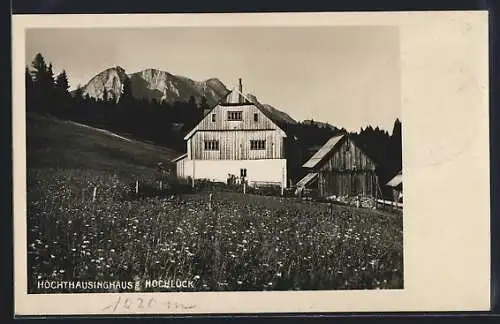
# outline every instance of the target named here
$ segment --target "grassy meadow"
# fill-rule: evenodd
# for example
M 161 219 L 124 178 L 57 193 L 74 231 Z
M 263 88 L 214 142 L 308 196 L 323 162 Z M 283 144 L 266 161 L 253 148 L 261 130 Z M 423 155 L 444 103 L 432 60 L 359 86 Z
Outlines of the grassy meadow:
M 403 229 L 402 216 L 380 211 L 301 201 L 289 198 L 202 191 L 172 196 L 131 197 L 126 194 L 134 189 L 135 180 L 154 185 L 157 161 L 167 163 L 179 153 L 148 144 L 128 141 L 69 123 L 29 115 L 27 122 L 28 177 L 28 285 L 30 293 L 45 292 L 36 287 L 37 280 L 100 281 L 144 281 L 150 279 L 184 278 L 195 280 L 195 287 L 187 290 L 206 291 L 238 290 L 381 289 L 403 289 Z M 208 203 L 210 193 L 214 197 L 210 209 Z M 95 201 L 93 195 L 94 187 L 97 193 Z

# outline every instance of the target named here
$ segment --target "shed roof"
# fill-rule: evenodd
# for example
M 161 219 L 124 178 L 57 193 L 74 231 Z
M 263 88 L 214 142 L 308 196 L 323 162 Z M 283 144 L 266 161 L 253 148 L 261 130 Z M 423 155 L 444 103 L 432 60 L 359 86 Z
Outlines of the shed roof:
M 187 153 L 185 153 L 179 156 L 174 159 L 170 160 L 173 162 L 176 162 L 183 159 L 187 157 Z
M 402 171 L 399 171 L 398 174 L 393 177 L 386 185 L 392 187 L 396 187 L 402 184 Z
M 302 166 L 305 168 L 313 168 L 324 159 L 329 152 L 338 144 L 345 135 L 339 135 L 341 136 L 336 136 L 331 138 Z
M 297 181 L 296 187 L 304 187 L 318 176 L 318 173 L 308 173 L 307 175 L 302 178 L 298 183 Z

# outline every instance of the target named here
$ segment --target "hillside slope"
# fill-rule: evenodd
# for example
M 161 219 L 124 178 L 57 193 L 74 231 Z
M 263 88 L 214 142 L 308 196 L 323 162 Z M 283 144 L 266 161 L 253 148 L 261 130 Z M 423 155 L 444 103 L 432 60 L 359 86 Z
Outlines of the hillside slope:
M 26 127 L 27 137 L 27 169 L 75 169 L 105 171 L 116 174 L 139 175 L 154 172 L 158 162 L 162 162 L 165 166 L 172 166 L 171 160 L 181 154 L 172 150 L 117 136 L 112 133 L 65 121 L 34 115 L 28 115 Z

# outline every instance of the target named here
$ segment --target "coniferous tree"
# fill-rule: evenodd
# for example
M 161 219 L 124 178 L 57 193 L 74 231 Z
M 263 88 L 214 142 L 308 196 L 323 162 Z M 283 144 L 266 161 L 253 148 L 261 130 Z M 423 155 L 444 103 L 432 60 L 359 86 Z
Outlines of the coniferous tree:
M 196 98 L 192 95 L 189 97 L 188 104 L 191 108 L 193 108 L 197 107 L 196 102 Z
M 44 74 L 47 70 L 47 66 L 44 57 L 39 52 L 34 58 L 31 65 L 32 65 L 32 70 L 31 72 L 34 82 L 38 82 L 42 83 L 44 79 Z
M 67 71 L 63 70 L 62 71 L 56 78 L 55 85 L 58 90 L 62 95 L 66 96 L 70 95 L 68 91 L 70 86 L 68 81 L 66 72 Z
M 46 72 L 46 75 L 48 87 L 49 89 L 53 88 L 55 84 L 53 68 L 52 63 L 49 63 L 49 65 Z
M 54 99 L 54 112 L 58 117 L 68 118 L 70 115 L 69 109 L 71 104 L 70 99 L 71 99 L 69 91 L 69 84 L 65 70 L 64 70 L 59 74 L 58 74 L 55 81 L 54 96 L 53 101 Z
M 395 160 L 394 166 L 395 172 L 401 170 L 402 166 L 402 127 L 401 123 L 399 119 L 396 119 L 394 124 L 393 129 L 390 140 L 393 153 Z
M 32 106 L 33 100 L 32 102 L 33 90 L 33 80 L 30 72 L 28 67 L 26 65 L 25 72 L 25 100 L 26 110 L 28 111 L 32 111 L 33 107 Z
M 47 98 L 45 107 L 44 108 L 45 111 L 50 114 L 55 114 L 57 115 L 59 108 L 59 103 L 56 96 L 55 80 L 54 75 L 52 63 L 49 63 L 49 65 L 46 72 L 46 80 L 47 84 L 46 93 Z
M 125 132 L 134 132 L 134 128 L 137 123 L 138 117 L 136 113 L 136 108 L 135 101 L 132 95 L 131 82 L 129 77 L 125 77 L 123 81 L 122 90 L 118 102 L 118 106 L 122 114 L 121 123 Z
M 210 109 L 210 107 L 208 103 L 207 98 L 204 96 L 202 96 L 200 106 L 200 120 L 203 119 L 205 111 L 206 110 Z
M 39 52 L 32 62 L 32 69 L 31 73 L 33 80 L 33 110 L 42 113 L 46 113 L 50 111 L 53 97 L 52 96 L 54 89 L 54 80 L 53 76 L 52 65 L 47 65 L 43 56 Z
M 79 99 L 79 100 L 83 99 L 83 94 L 84 92 L 82 87 L 81 84 L 78 84 L 74 92 L 73 96 L 75 99 Z
M 121 94 L 119 101 L 126 106 L 132 104 L 134 99 L 132 94 L 131 83 L 129 77 L 125 77 L 123 81 L 123 84 Z
M 75 120 L 76 121 L 81 121 L 81 116 L 84 111 L 85 111 L 84 102 L 84 91 L 81 85 L 79 83 L 73 93 L 71 101 L 72 102 L 71 113 L 71 118 Z

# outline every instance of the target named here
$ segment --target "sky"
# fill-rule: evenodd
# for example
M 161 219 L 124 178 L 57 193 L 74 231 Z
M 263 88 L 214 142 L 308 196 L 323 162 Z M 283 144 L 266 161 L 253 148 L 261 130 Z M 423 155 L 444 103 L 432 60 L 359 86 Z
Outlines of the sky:
M 30 29 L 26 35 L 26 64 L 30 65 L 35 55 L 40 52 L 48 62 L 52 62 L 55 74 L 65 68 L 72 89 L 85 84 L 95 75 L 108 67 L 121 66 L 128 74 L 148 68 L 155 68 L 200 81 L 217 76 L 228 88 L 236 87 L 239 77 L 243 80 L 244 93 L 253 93 L 259 100 L 287 113 L 296 120 L 313 119 L 355 131 L 368 125 L 378 126 L 391 132 L 396 117 L 401 119 L 399 35 L 397 27 L 387 26 L 327 26 L 323 27 L 203 27 L 129 28 Z

